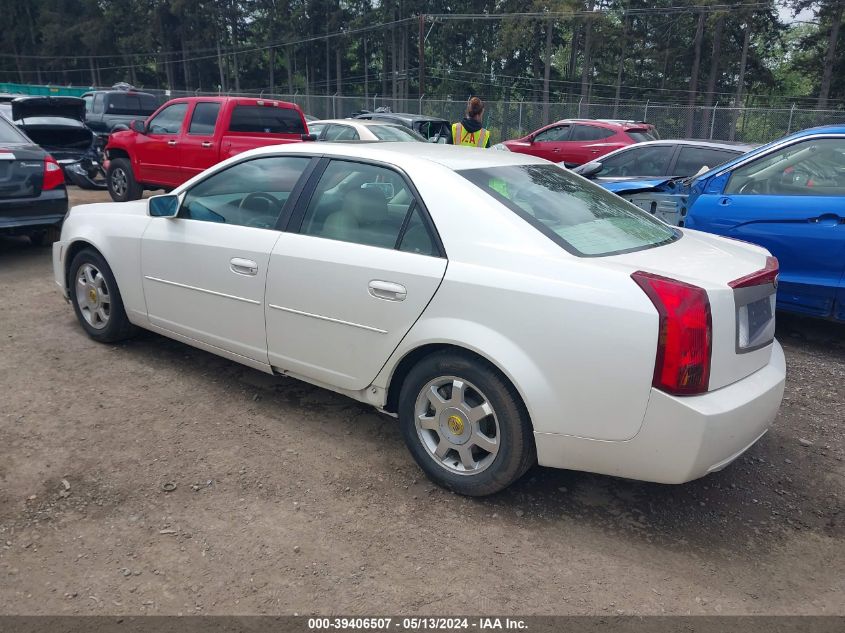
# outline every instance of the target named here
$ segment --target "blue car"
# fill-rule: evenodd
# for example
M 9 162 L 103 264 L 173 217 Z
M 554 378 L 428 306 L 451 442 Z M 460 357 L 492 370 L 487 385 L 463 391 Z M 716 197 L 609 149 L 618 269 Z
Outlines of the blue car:
M 778 258 L 780 265 L 780 281 L 777 298 L 777 308 L 811 316 L 845 321 L 845 124 L 804 130 L 758 148 L 713 169 L 694 179 L 619 183 L 615 188 L 617 194 L 671 223 L 761 245 Z

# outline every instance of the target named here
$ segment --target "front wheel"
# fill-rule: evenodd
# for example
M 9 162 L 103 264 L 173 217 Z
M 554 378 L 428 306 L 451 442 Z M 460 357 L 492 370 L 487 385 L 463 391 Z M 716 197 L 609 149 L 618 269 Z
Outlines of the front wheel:
M 461 494 L 472 496 L 489 495 L 504 489 L 522 476 L 535 461 L 536 457 L 531 424 L 526 410 L 514 387 L 491 365 L 467 355 L 443 352 L 426 357 L 412 369 L 402 385 L 399 402 L 399 419 L 403 439 L 418 464 L 435 483 Z
M 128 319 L 116 281 L 110 268 L 103 257 L 96 251 L 85 249 L 78 253 L 71 262 L 69 282 L 70 298 L 76 315 L 80 323 L 90 337 L 100 342 L 109 343 L 115 342 L 128 338 L 134 334 L 135 329 Z
M 110 161 L 106 178 L 108 190 L 113 200 L 117 202 L 122 202 L 140 199 L 143 193 L 143 188 L 136 180 L 133 173 L 130 161 L 125 158 L 117 158 Z

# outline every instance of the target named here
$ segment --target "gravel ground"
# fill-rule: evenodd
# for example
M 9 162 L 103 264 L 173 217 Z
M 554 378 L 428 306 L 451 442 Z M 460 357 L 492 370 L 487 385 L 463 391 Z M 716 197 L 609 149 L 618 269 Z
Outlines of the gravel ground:
M 24 238 L 0 240 L 0 531 L 0 614 L 207 614 L 304 613 L 411 614 L 845 614 L 845 562 L 843 501 L 845 398 L 845 326 L 781 316 L 777 333 L 786 350 L 789 372 L 785 401 L 773 430 L 727 470 L 682 486 L 665 486 L 536 467 L 511 489 L 490 499 L 471 500 L 437 489 L 424 478 L 404 448 L 395 421 L 350 400 L 289 379 L 277 379 L 156 335 L 146 334 L 121 345 L 103 346 L 87 338 L 52 285 L 50 249 L 34 248 Z M 99 191 L 85 200 L 106 198 Z

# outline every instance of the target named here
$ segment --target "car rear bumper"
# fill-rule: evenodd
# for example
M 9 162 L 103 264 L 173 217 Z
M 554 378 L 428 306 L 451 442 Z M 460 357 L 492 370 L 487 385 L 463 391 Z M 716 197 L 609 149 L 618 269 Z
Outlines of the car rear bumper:
M 765 434 L 777 414 L 783 395 L 785 379 L 785 359 L 781 346 L 775 340 L 769 364 L 743 380 L 701 396 L 675 397 L 653 389 L 641 429 L 635 437 L 627 441 L 603 441 L 556 434 L 534 433 L 539 463 L 545 466 L 586 471 L 660 483 L 683 483 L 722 469 L 733 461 Z
M 65 186 L 51 190 L 45 191 L 37 198 L 0 198 L 0 231 L 6 233 L 11 232 L 15 229 L 28 229 L 32 227 L 48 226 L 60 223 L 64 218 L 68 209 L 68 198 Z

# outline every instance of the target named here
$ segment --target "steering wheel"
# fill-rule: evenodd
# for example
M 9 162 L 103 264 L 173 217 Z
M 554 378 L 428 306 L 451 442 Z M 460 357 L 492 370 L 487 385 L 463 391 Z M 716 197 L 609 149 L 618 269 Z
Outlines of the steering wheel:
M 238 210 L 243 210 L 246 204 L 250 201 L 254 199 L 262 199 L 268 202 L 274 206 L 279 204 L 279 200 L 273 196 L 269 194 L 262 192 L 251 192 L 242 199 L 238 206 Z
M 764 180 L 751 180 L 745 183 L 739 188 L 738 193 L 743 194 L 768 194 L 770 190 L 770 183 L 768 179 Z

